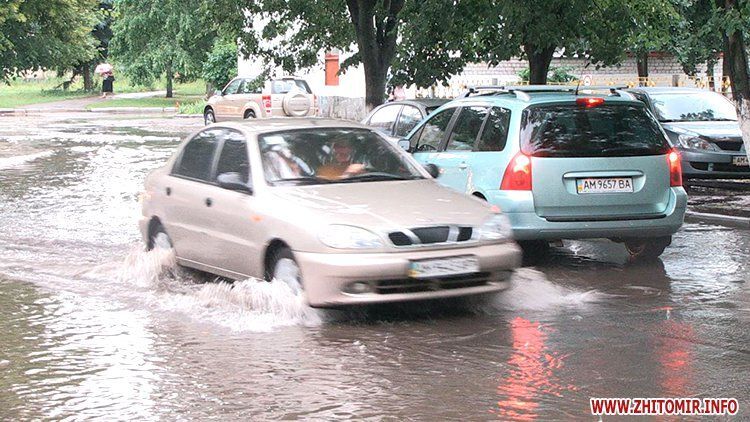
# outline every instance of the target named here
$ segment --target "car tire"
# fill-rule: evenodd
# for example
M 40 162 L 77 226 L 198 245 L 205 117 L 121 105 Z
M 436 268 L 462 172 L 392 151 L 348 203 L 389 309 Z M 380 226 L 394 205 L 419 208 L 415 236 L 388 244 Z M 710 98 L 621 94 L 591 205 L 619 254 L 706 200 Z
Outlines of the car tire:
M 209 125 L 216 122 L 216 120 L 214 112 L 211 108 L 204 110 L 204 123 L 205 125 Z
M 548 256 L 550 248 L 549 242 L 545 240 L 527 240 L 523 241 L 517 241 L 522 250 L 523 254 L 523 265 L 534 265 L 538 263 Z
M 254 119 L 257 117 L 254 111 L 252 110 L 248 110 L 244 113 L 244 117 L 242 117 L 246 120 L 250 119 Z
M 657 259 L 671 243 L 672 239 L 670 235 L 665 237 L 651 238 L 644 238 L 628 239 L 624 240 L 624 244 L 630 256 L 631 261 L 652 261 Z
M 171 249 L 173 246 L 171 239 L 165 230 L 161 223 L 158 223 L 151 229 L 147 245 L 147 250 L 150 251 L 156 249 Z
M 301 295 L 304 291 L 302 279 L 300 270 L 291 250 L 287 247 L 280 247 L 273 252 L 269 260 L 269 265 L 266 271 L 266 277 L 268 281 L 276 280 L 287 285 L 295 295 Z

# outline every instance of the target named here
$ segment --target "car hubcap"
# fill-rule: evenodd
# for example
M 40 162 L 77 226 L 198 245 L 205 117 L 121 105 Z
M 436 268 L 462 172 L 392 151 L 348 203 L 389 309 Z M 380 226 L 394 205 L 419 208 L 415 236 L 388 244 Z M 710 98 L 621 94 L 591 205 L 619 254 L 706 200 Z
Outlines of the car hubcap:
M 276 263 L 274 270 L 274 279 L 275 279 L 284 283 L 290 288 L 295 295 L 298 295 L 302 293 L 302 286 L 300 280 L 300 272 L 298 266 L 294 260 L 287 258 L 283 258 Z
M 158 232 L 154 237 L 153 241 L 153 245 L 154 249 L 168 249 L 172 248 L 171 240 L 169 238 L 167 234 L 163 232 Z
M 214 123 L 214 118 L 213 114 L 209 113 L 207 113 L 205 117 L 205 123 L 208 124 Z

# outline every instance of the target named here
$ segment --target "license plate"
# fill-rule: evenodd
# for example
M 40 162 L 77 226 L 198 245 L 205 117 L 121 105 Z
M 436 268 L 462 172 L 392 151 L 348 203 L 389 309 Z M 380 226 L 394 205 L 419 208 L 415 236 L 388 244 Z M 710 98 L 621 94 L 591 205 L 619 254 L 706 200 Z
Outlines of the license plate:
M 577 193 L 581 194 L 608 193 L 614 193 L 633 192 L 632 178 L 628 177 L 622 177 L 618 178 L 588 178 L 576 179 Z
M 734 156 L 732 162 L 733 165 L 738 166 L 750 166 L 750 164 L 747 156 Z
M 414 278 L 429 278 L 436 277 L 457 275 L 475 273 L 480 271 L 479 261 L 476 256 L 460 256 L 444 258 L 419 260 L 411 261 L 408 276 Z

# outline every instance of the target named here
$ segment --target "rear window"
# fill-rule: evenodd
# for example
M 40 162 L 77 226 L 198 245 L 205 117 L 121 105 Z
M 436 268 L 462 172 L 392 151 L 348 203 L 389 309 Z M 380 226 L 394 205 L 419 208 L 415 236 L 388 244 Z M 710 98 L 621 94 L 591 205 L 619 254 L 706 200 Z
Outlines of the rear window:
M 559 105 L 532 107 L 525 110 L 522 119 L 521 144 L 523 153 L 538 157 L 599 157 L 653 155 L 667 154 L 670 147 L 656 120 L 641 105 L 613 104 L 607 104 L 593 107 L 574 105 Z

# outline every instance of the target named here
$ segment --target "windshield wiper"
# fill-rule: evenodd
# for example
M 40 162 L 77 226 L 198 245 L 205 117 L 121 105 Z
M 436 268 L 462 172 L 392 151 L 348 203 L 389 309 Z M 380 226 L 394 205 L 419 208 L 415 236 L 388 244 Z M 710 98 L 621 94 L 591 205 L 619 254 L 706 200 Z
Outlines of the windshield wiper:
M 331 180 L 318 177 L 314 176 L 303 176 L 299 177 L 282 179 L 271 182 L 274 185 L 285 183 L 300 184 L 300 185 L 305 184 L 325 184 L 332 183 Z
M 340 183 L 346 183 L 362 181 L 394 180 L 408 180 L 421 179 L 421 176 L 416 176 L 406 177 L 389 173 L 381 172 L 370 172 L 372 173 L 367 173 L 350 176 L 339 180 Z

